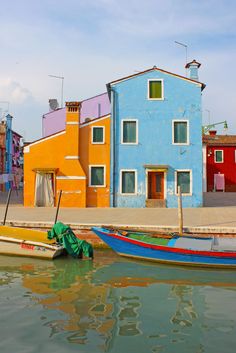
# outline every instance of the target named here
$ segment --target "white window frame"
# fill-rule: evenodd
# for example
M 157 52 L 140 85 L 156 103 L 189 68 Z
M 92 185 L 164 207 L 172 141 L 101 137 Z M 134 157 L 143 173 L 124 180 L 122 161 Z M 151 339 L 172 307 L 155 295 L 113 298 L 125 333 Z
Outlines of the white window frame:
M 153 101 L 153 100 L 156 101 L 164 100 L 164 80 L 162 79 L 155 78 L 151 79 L 148 79 L 147 95 L 147 99 Z M 153 81 L 158 81 L 162 83 L 162 97 L 160 98 L 150 98 L 150 92 L 149 85 L 150 87 L 149 83 Z
M 180 172 L 189 172 L 190 174 L 190 193 L 182 193 L 182 196 L 192 196 L 192 170 L 190 169 L 176 169 L 175 172 L 175 195 L 178 196 L 177 180 L 177 173 Z
M 224 150 L 214 150 L 214 163 L 224 163 Z M 222 161 L 216 161 L 216 152 L 222 152 Z
M 138 119 L 122 119 L 121 122 L 121 144 L 124 145 L 138 145 Z M 124 122 L 136 122 L 136 142 L 124 142 L 123 139 L 123 128 Z
M 106 165 L 89 165 L 89 187 L 99 188 L 100 187 L 106 187 Z M 104 169 L 104 184 L 102 185 L 92 185 L 91 182 L 91 171 L 93 167 L 103 167 Z
M 103 126 L 92 126 L 91 142 L 93 144 L 104 144 L 105 142 L 105 127 Z M 94 128 L 102 128 L 103 130 L 103 141 L 101 142 L 95 142 L 93 141 L 94 133 Z
M 189 120 L 181 120 L 175 119 L 173 120 L 172 121 L 172 144 L 175 145 L 189 145 Z M 186 122 L 187 124 L 187 142 L 185 143 L 178 143 L 174 142 L 174 125 L 177 121 L 178 124 L 178 122 L 182 123 L 180 122 Z
M 137 195 L 137 170 L 135 169 L 121 169 L 120 172 L 120 194 L 122 195 L 133 196 Z M 135 188 L 134 193 L 122 193 L 122 173 L 125 172 L 134 172 L 135 174 Z

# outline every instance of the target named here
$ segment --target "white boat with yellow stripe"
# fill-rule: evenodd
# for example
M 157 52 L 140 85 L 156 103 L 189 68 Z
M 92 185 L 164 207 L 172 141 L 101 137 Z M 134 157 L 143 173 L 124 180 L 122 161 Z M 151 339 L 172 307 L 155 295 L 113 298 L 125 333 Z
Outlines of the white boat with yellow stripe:
M 54 259 L 62 254 L 64 249 L 63 246 L 56 244 L 54 240 L 49 240 L 47 237 L 47 232 L 22 228 L 18 227 L 13 227 L 2 225 L 0 228 L 0 255 L 22 256 L 39 258 L 46 259 Z

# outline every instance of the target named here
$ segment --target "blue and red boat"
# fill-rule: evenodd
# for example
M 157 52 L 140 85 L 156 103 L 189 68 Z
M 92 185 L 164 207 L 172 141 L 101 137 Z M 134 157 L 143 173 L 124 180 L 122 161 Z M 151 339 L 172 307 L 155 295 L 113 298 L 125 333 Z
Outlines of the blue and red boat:
M 119 255 L 134 258 L 169 264 L 206 267 L 232 268 L 236 268 L 236 238 L 212 236 L 214 237 L 202 237 L 186 235 L 187 236 L 169 235 L 157 235 L 147 233 L 117 230 L 103 227 L 93 227 L 92 230 L 97 235 L 110 247 Z

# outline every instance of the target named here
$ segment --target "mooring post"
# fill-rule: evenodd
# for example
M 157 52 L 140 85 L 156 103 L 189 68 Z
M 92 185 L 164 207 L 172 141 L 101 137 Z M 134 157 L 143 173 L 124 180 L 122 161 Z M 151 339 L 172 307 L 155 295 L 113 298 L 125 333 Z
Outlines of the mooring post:
M 6 205 L 5 213 L 3 223 L 4 226 L 5 224 L 7 215 L 9 203 L 10 202 L 10 198 L 12 190 L 12 188 L 10 188 L 8 192 L 7 200 Z
M 59 211 L 60 203 L 62 192 L 62 190 L 60 190 L 58 201 L 57 206 L 56 214 L 54 224 L 58 223 L 57 222 L 58 215 Z
M 181 189 L 179 185 L 178 188 L 178 212 L 179 228 L 179 234 L 180 236 L 183 235 L 183 217 L 182 202 L 182 198 Z

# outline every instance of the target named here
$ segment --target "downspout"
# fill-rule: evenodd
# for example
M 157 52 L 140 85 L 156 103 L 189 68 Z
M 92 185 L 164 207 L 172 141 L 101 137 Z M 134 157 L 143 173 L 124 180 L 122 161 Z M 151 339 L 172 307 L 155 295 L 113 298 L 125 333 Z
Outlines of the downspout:
M 112 207 L 116 207 L 116 123 L 115 104 L 115 92 L 109 85 L 109 88 L 111 95 L 112 116 L 111 123 L 112 121 L 112 152 L 111 150 L 112 156 Z

